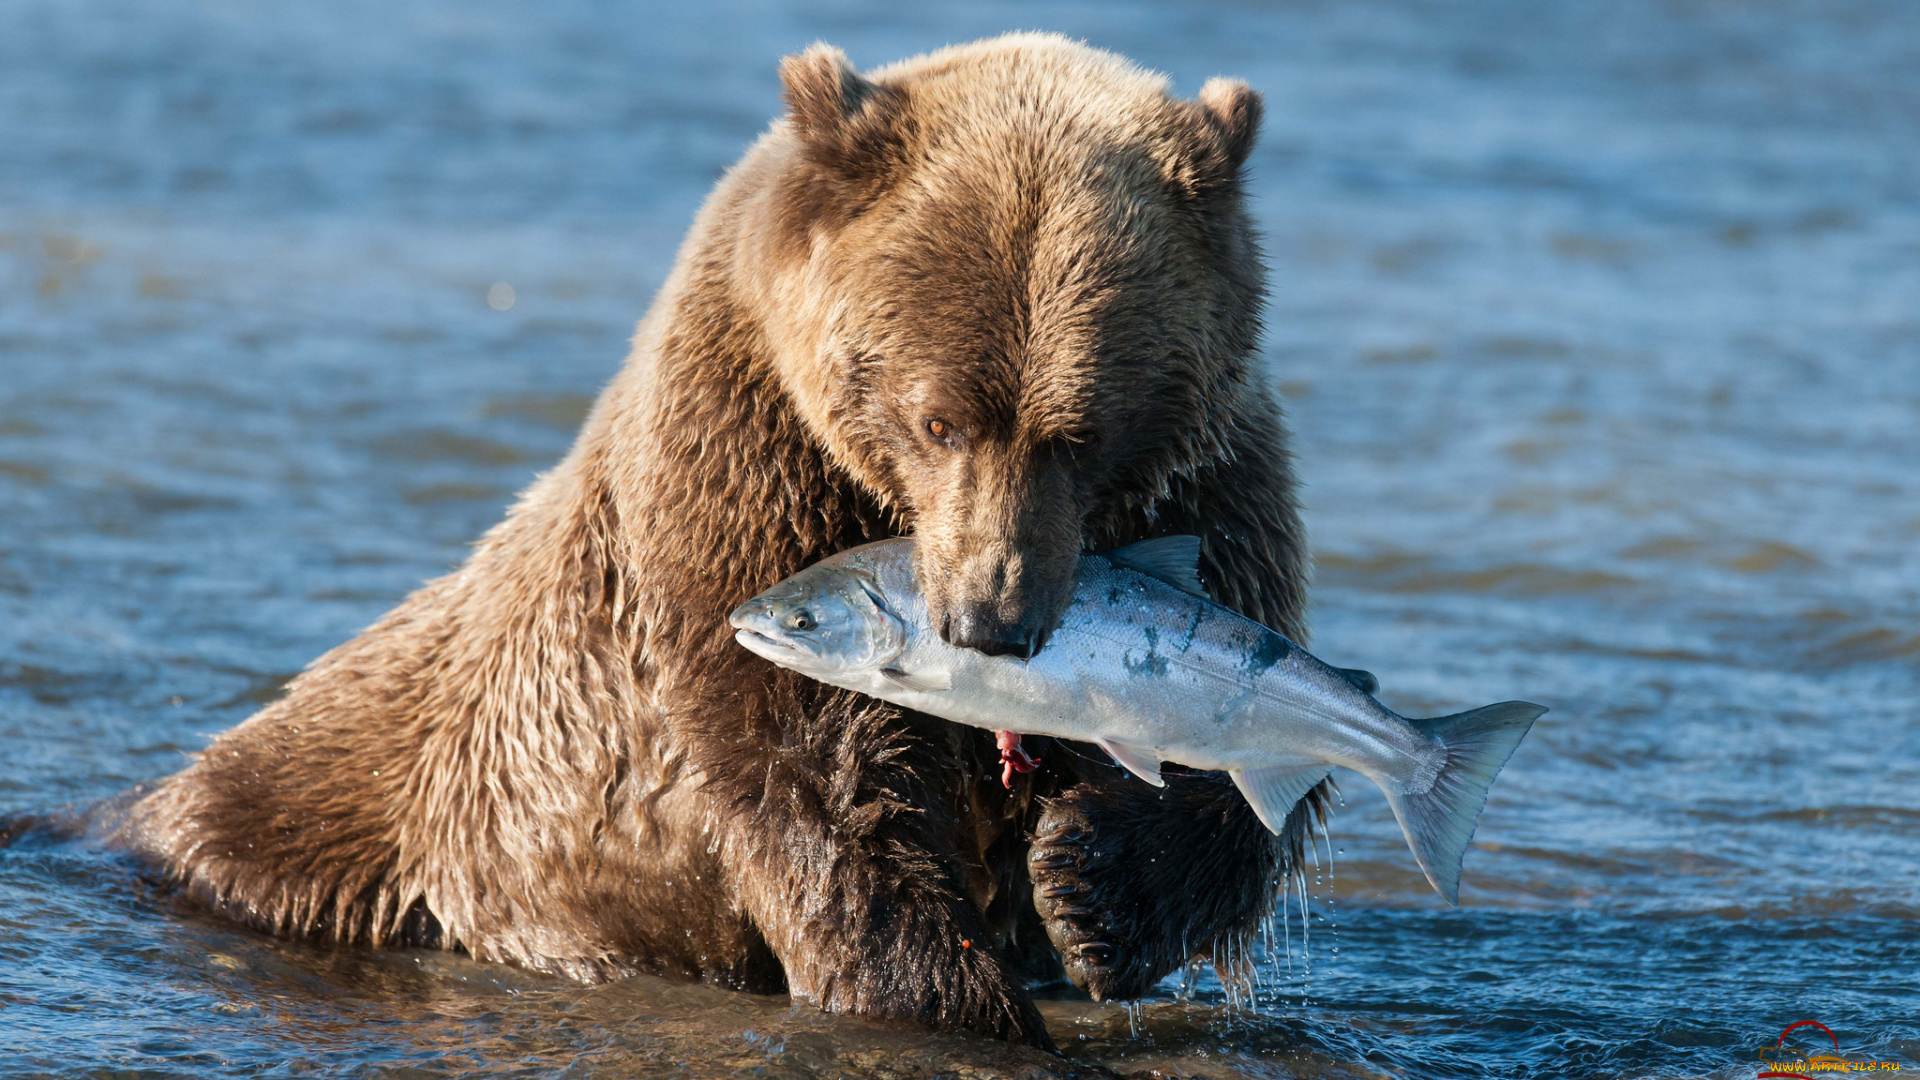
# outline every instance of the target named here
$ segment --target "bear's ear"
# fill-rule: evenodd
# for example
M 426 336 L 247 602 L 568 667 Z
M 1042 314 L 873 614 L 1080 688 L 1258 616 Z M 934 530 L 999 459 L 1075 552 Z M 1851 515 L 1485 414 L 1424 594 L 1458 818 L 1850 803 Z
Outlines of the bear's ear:
M 782 58 L 780 74 L 790 118 L 796 130 L 807 140 L 834 137 L 858 111 L 875 86 L 858 74 L 840 49 L 817 42 L 802 53 Z
M 780 70 L 789 121 L 814 161 L 847 174 L 871 174 L 882 169 L 899 141 L 898 120 L 904 110 L 905 92 L 899 88 L 871 81 L 858 74 L 841 50 L 818 42 L 801 53 L 782 59 Z
M 1204 84 L 1198 95 L 1198 104 L 1218 140 L 1219 149 L 1230 172 L 1236 174 L 1244 164 L 1254 144 L 1264 109 L 1262 96 L 1241 80 L 1214 78 Z

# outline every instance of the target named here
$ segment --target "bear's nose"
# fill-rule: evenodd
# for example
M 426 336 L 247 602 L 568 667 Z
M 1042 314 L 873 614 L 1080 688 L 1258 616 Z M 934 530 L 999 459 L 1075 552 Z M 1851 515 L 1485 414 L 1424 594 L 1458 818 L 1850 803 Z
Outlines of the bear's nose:
M 1010 655 L 1030 659 L 1044 646 L 1047 635 L 1044 630 L 1024 620 L 1007 621 L 980 607 L 968 607 L 944 620 L 941 627 L 942 637 L 949 643 L 958 647 L 969 648 L 991 656 Z

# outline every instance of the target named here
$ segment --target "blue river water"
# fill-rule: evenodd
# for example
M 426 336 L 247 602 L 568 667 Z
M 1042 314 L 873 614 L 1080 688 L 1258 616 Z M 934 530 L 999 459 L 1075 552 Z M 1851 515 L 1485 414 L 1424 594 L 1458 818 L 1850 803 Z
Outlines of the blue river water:
M 819 1014 L 788 1002 L 647 979 L 583 988 L 446 953 L 336 951 L 275 941 L 177 908 L 101 845 L 30 835 L 0 850 L 0 1076 L 922 1076 L 1749 1077 L 1789 1023 L 1820 1020 L 1847 1057 L 1920 1066 L 1920 31 L 1912 0 L 1561 0 L 968 4 L 367 0 L 269 7 L 241 0 L 3 0 L 0 25 L 0 816 L 82 808 L 167 772 L 420 582 L 453 566 L 520 487 L 562 455 L 712 182 L 778 111 L 777 58 L 823 38 L 866 66 L 1008 29 L 1057 29 L 1169 73 L 1182 94 L 1216 73 L 1243 76 L 1268 96 L 1250 183 L 1273 275 L 1265 349 L 1293 419 L 1316 558 L 1315 651 L 1382 674 L 1385 702 L 1414 716 L 1521 696 L 1552 706 L 1493 789 L 1454 910 L 1425 889 L 1377 791 L 1350 781 L 1308 888 L 1248 1000 L 1199 970 L 1134 1008 L 1061 1000 L 1042 1006 L 1067 1059 Z

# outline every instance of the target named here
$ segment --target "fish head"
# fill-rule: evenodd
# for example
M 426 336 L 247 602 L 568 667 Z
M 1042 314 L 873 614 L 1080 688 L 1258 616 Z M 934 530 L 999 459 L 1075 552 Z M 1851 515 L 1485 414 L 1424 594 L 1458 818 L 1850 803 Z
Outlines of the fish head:
M 813 566 L 772 587 L 734 609 L 728 617 L 740 645 L 775 664 L 820 680 L 841 685 L 889 666 L 904 652 L 908 639 L 907 626 L 891 606 L 877 579 L 864 569 L 834 560 Z

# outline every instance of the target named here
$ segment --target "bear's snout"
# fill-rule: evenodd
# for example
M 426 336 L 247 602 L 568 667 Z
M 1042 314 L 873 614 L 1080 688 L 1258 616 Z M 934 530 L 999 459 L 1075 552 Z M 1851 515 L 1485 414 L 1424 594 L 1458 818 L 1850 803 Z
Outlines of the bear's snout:
M 1011 655 L 1029 659 L 1044 645 L 1048 629 L 1040 626 L 1029 608 L 1020 618 L 1009 620 L 1000 616 L 996 609 L 997 605 L 975 604 L 964 606 L 942 624 L 942 635 L 950 644 L 976 650 L 990 656 Z
M 946 643 L 992 656 L 1032 657 L 1041 650 L 1072 599 L 1082 541 L 1080 487 L 1067 464 L 1045 453 L 991 448 L 975 451 L 966 465 L 964 481 L 930 484 L 912 500 L 922 509 L 914 527 L 916 543 L 915 577 L 925 596 L 932 623 Z
M 1077 567 L 1078 545 L 1063 539 L 1059 544 L 973 543 L 969 555 L 959 558 L 922 560 L 918 575 L 930 599 L 929 607 L 941 637 L 950 644 L 994 656 L 1009 655 L 1029 659 L 1040 651 L 1071 598 Z

